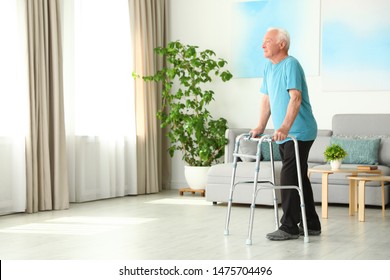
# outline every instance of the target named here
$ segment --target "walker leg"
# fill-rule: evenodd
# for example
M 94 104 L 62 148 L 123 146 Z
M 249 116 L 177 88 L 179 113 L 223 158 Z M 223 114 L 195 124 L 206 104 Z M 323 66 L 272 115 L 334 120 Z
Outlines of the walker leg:
M 304 233 L 304 243 L 309 243 L 308 227 L 307 226 L 306 211 L 304 201 L 303 192 L 304 191 L 300 190 L 299 191 L 301 206 L 301 210 L 302 218 Z
M 229 198 L 228 205 L 227 215 L 225 224 L 224 235 L 229 235 L 229 229 L 230 219 L 232 203 L 232 198 Z
M 255 204 L 257 191 L 256 193 L 256 183 L 255 183 L 253 195 L 252 202 L 250 208 L 250 216 L 249 221 L 248 236 L 246 241 L 246 245 L 252 245 L 252 234 L 253 230 L 254 214 L 256 205 Z
M 277 200 L 276 192 L 275 188 L 273 188 L 273 196 L 274 212 L 275 224 L 276 230 L 279 229 L 280 224 L 279 223 L 278 203 L 278 198 Z M 272 181 L 271 182 L 273 186 L 275 186 L 276 183 L 275 176 L 274 158 L 273 151 L 272 142 L 269 142 L 270 155 L 271 161 L 270 159 L 271 169 L 271 177 Z
M 274 188 L 273 190 L 273 194 L 274 210 L 274 214 L 275 224 L 276 230 L 279 229 L 280 225 L 279 220 L 278 201 L 276 194 L 276 190 Z
M 252 233 L 253 229 L 254 213 L 256 205 L 255 206 L 257 194 L 257 188 L 258 176 L 260 169 L 260 153 L 261 155 L 260 149 L 261 141 L 258 145 L 255 172 L 254 180 L 253 185 L 253 191 L 251 207 L 250 211 L 250 215 L 248 231 L 248 236 L 246 241 L 246 245 L 252 245 Z
M 229 228 L 230 222 L 231 212 L 233 197 L 234 187 L 235 177 L 237 165 L 237 159 L 235 156 L 233 164 L 233 169 L 231 183 L 230 192 L 229 196 L 227 213 L 226 220 L 225 224 L 224 235 L 229 235 Z

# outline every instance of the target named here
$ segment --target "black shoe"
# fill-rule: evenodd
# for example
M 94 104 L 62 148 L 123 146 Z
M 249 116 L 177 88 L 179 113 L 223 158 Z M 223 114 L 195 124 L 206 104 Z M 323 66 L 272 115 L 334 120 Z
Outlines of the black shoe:
M 321 234 L 321 230 L 318 230 L 308 229 L 308 235 L 311 236 L 317 236 Z M 299 235 L 304 236 L 304 231 L 303 227 L 299 227 Z
M 296 234 L 296 235 L 288 233 L 280 229 L 277 230 L 271 233 L 268 233 L 266 236 L 269 240 L 278 241 L 288 240 L 293 239 L 297 239 L 299 238 L 299 234 Z

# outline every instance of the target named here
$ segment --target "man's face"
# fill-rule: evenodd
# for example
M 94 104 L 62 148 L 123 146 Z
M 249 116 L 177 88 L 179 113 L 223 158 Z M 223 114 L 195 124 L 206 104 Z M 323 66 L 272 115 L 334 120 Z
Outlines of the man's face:
M 278 42 L 277 31 L 275 30 L 271 30 L 266 33 L 263 40 L 263 44 L 262 46 L 264 53 L 264 57 L 270 59 L 274 57 L 279 54 L 282 48 L 283 47 L 281 42 Z

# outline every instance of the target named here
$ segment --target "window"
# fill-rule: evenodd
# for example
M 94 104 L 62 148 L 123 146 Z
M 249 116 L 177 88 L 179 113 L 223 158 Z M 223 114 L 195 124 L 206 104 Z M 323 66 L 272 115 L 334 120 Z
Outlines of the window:
M 69 201 L 83 201 L 132 194 L 136 194 L 136 154 L 134 100 L 132 80 L 131 41 L 128 0 L 83 0 L 71 1 L 63 1 L 64 19 L 64 89 L 66 125 L 71 196 Z
M 26 208 L 26 185 L 25 152 L 25 140 L 28 122 L 28 107 L 27 64 L 24 23 L 24 11 L 23 1 L 7 0 L 2 0 L 0 3 L 0 36 L 2 40 L 0 47 L 0 154 L 0 214 L 5 214 L 15 212 L 23 212 Z

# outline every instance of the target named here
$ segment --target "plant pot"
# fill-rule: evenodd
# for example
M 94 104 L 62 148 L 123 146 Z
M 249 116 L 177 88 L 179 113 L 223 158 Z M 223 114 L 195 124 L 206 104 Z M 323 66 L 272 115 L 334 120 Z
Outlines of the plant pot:
M 331 162 L 330 160 L 331 169 L 334 170 L 340 169 L 340 165 L 341 167 L 342 160 L 332 160 Z
M 188 184 L 191 189 L 205 189 L 207 182 L 207 177 L 208 171 L 210 167 L 196 166 L 185 166 L 184 174 L 187 182 Z

